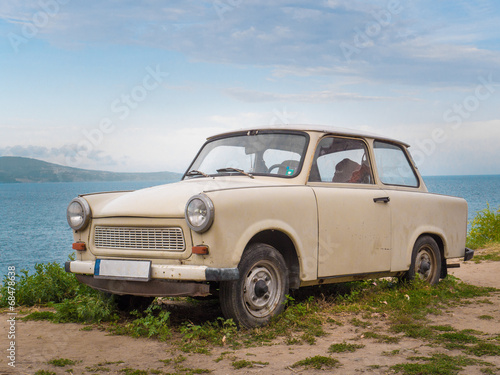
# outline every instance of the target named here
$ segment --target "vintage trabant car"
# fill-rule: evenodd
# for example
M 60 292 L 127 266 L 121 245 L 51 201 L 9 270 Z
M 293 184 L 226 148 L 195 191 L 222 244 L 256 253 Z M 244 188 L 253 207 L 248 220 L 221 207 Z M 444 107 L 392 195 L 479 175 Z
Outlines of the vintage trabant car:
M 229 132 L 208 138 L 180 182 L 128 192 L 114 192 L 82 195 L 72 200 L 68 207 L 67 219 L 74 232 L 76 259 L 66 263 L 66 270 L 75 274 L 80 281 L 96 289 L 120 295 L 145 296 L 206 296 L 217 290 L 223 314 L 245 328 L 263 325 L 284 309 L 284 301 L 289 290 L 305 286 L 391 276 L 411 278 L 420 277 L 432 285 L 447 275 L 447 260 L 453 258 L 472 259 L 473 251 L 466 249 L 467 203 L 464 199 L 429 193 L 408 151 L 408 145 L 390 138 L 349 130 L 315 126 L 296 126 L 270 127 Z

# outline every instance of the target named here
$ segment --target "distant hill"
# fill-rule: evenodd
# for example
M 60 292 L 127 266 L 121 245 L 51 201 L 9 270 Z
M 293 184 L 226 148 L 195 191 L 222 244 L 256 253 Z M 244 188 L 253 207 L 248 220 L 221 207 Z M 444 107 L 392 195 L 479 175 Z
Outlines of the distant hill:
M 171 172 L 139 173 L 119 173 L 113 172 L 88 170 L 63 166 L 34 159 L 21 157 L 11 157 L 5 156 L 0 158 L 0 183 L 44 182 L 72 182 L 95 181 L 159 181 L 172 182 L 180 180 L 183 174 Z

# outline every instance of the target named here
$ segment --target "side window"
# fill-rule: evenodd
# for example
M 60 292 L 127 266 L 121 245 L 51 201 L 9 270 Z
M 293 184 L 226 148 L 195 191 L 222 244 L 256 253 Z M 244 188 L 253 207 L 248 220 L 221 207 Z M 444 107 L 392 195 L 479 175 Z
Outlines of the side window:
M 316 182 L 351 183 L 366 184 L 373 184 L 373 179 L 369 159 L 365 143 L 359 140 L 345 138 L 327 137 L 321 140 L 316 151 L 315 157 L 310 175 L 309 181 Z
M 402 148 L 394 144 L 380 141 L 374 141 L 374 151 L 378 172 L 382 183 L 390 185 L 396 185 L 414 187 L 419 187 L 419 182 L 414 170 Z

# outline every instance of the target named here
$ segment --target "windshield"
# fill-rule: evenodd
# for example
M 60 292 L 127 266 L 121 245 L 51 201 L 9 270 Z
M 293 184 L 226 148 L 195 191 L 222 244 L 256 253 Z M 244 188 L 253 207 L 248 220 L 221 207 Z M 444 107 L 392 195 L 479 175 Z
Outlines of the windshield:
M 251 132 L 212 140 L 206 143 L 186 173 L 186 177 L 191 178 L 207 175 L 211 176 L 238 173 L 243 173 L 254 175 L 270 175 L 284 177 L 295 177 L 300 171 L 308 140 L 308 136 L 304 133 L 270 132 Z

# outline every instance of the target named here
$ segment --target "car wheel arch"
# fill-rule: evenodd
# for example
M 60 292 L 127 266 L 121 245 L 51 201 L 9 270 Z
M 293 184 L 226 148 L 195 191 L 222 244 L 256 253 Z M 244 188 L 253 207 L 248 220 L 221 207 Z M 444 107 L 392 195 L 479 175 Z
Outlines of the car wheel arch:
M 264 230 L 254 235 L 248 243 L 245 250 L 255 243 L 263 243 L 271 246 L 281 253 L 287 265 L 289 272 L 289 283 L 290 289 L 298 289 L 300 285 L 300 264 L 296 246 L 291 238 L 284 232 L 277 230 Z

